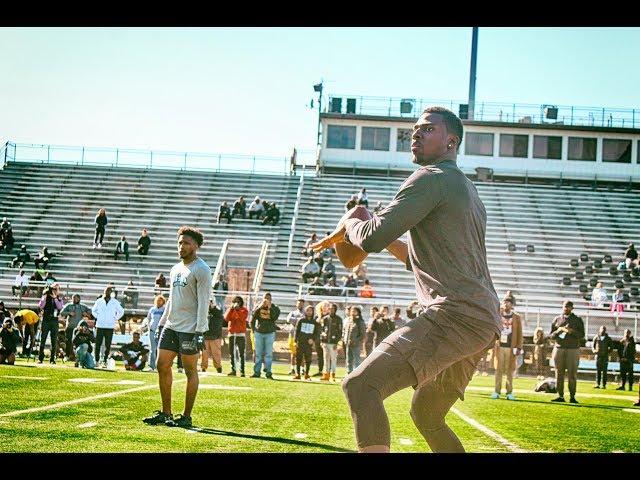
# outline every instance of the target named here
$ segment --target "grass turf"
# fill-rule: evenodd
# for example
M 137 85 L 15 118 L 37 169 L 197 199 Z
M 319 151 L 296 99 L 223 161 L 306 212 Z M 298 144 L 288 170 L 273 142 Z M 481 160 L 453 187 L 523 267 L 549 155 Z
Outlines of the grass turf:
M 0 452 L 355 452 L 355 440 L 350 414 L 339 385 L 322 383 L 316 377 L 313 382 L 290 381 L 286 365 L 274 365 L 275 380 L 230 377 L 213 373 L 202 376 L 193 416 L 194 428 L 190 430 L 147 426 L 140 421 L 161 406 L 156 374 L 149 372 L 127 372 L 120 366 L 117 372 L 76 369 L 69 365 L 39 366 L 19 360 L 17 366 L 0 366 Z M 594 390 L 591 382 L 578 382 L 578 405 L 550 403 L 555 395 L 532 392 L 536 379 L 518 378 L 514 382 L 517 401 L 492 400 L 488 397 L 493 389 L 493 377 L 474 377 L 467 391 L 465 401 L 456 403 L 456 409 L 526 451 L 562 452 L 638 452 L 637 432 L 640 425 L 640 408 L 631 406 L 638 398 L 637 392 L 617 391 L 612 383 L 607 390 Z M 391 426 L 392 452 L 424 452 L 430 450 L 413 424 L 408 413 L 412 394 L 410 387 L 385 400 Z M 507 447 L 450 412 L 446 420 L 469 452 L 509 452 Z M 184 400 L 185 376 L 174 372 L 174 413 L 180 413 Z M 7 416 L 12 412 L 118 392 L 118 396 L 97 398 L 61 407 Z M 339 369 L 338 378 L 345 373 Z

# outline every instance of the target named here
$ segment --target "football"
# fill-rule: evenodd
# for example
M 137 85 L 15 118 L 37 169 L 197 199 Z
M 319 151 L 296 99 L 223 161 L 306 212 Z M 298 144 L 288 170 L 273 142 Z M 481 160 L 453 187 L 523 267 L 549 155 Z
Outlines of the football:
M 340 242 L 335 244 L 336 255 L 342 264 L 348 269 L 352 269 L 361 263 L 368 255 L 368 253 L 353 245 L 344 242 Z M 340 222 L 350 218 L 357 218 L 363 220 L 368 220 L 373 217 L 370 212 L 363 206 L 359 206 L 352 209 L 343 216 Z

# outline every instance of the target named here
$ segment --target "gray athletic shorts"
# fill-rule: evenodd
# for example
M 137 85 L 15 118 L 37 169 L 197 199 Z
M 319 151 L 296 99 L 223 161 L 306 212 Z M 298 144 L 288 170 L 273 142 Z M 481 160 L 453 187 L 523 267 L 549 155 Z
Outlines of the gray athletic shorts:
M 409 363 L 415 374 L 417 383 L 413 387 L 417 389 L 433 381 L 446 392 L 456 392 L 460 399 L 464 399 L 464 392 L 476 369 L 478 362 L 488 349 L 493 347 L 497 336 L 497 325 L 468 317 L 449 314 L 441 310 L 427 310 L 394 332 L 381 342 L 394 348 L 383 348 L 388 356 L 387 362 Z M 371 379 L 384 398 L 407 385 L 395 385 L 395 380 L 381 374 L 379 379 Z M 397 382 L 406 382 L 406 379 L 398 378 Z

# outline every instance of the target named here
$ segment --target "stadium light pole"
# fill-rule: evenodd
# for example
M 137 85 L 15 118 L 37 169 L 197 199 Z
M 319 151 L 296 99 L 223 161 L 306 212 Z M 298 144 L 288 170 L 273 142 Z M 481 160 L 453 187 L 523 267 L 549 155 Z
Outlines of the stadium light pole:
M 477 54 L 478 32 L 478 27 L 472 27 L 472 48 L 471 52 L 470 75 L 469 91 L 468 102 L 468 119 L 473 121 L 474 117 L 475 98 L 476 76 Z
M 323 81 L 321 80 L 322 81 L 318 84 L 314 84 L 313 88 L 316 93 L 317 91 L 319 95 L 318 102 L 318 108 L 319 112 L 318 116 L 317 139 L 317 146 L 320 146 L 321 126 L 320 116 L 321 112 L 322 93 L 323 87 Z

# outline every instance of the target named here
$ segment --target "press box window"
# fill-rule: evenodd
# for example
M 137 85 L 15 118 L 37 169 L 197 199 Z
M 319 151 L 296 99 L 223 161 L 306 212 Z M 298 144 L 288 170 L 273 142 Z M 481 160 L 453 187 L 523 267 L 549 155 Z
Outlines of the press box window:
M 361 150 L 374 150 L 389 151 L 390 128 L 362 127 L 362 133 Z
M 631 163 L 631 140 L 607 139 L 603 139 L 603 162 L 627 163 Z
M 568 150 L 568 159 L 571 160 L 592 161 L 596 161 L 597 138 L 589 138 L 569 137 Z
M 562 145 L 562 137 L 556 136 L 534 136 L 533 157 L 535 158 L 550 159 L 561 159 Z
M 356 127 L 352 126 L 328 125 L 327 140 L 327 148 L 355 149 Z
M 500 157 L 511 157 L 526 158 L 528 155 L 528 135 L 500 134 Z
M 466 134 L 465 143 L 465 155 L 472 155 L 493 156 L 493 148 L 494 134 L 490 133 L 476 133 L 470 132 Z
M 411 146 L 412 130 L 408 129 L 397 129 L 397 151 L 402 152 L 410 152 Z

